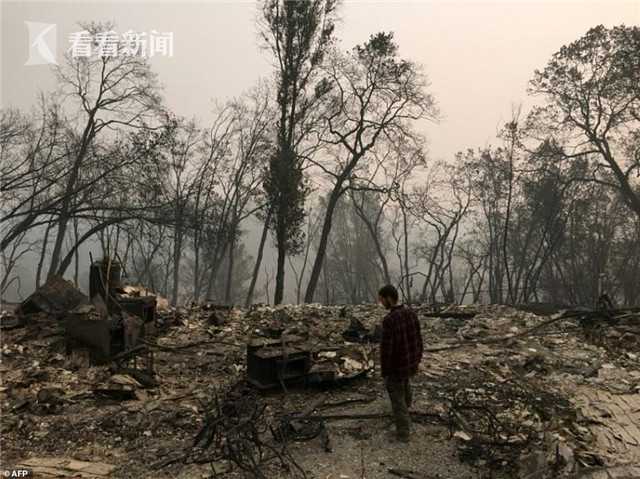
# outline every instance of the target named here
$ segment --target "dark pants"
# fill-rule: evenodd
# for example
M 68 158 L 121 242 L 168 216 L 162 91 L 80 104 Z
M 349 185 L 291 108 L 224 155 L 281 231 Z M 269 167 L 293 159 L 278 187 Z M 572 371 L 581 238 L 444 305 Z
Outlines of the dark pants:
M 409 412 L 412 401 L 412 395 L 410 382 L 410 378 L 395 378 L 387 377 L 385 380 L 385 385 L 389 395 L 392 407 L 398 437 L 405 439 L 409 437 L 411 422 Z

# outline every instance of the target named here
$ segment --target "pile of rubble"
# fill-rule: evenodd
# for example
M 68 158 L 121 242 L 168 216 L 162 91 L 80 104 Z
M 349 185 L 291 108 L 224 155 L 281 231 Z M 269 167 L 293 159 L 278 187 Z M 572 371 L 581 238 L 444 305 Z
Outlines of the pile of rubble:
M 246 310 L 211 303 L 176 309 L 142 289 L 114 286 L 88 298 L 58 278 L 43 287 L 15 310 L 2 312 L 2 352 L 0 400 L 2 404 L 3 468 L 21 465 L 45 476 L 100 477 L 157 477 L 165 474 L 191 477 L 242 474 L 252 477 L 317 477 L 317 465 L 307 456 L 332 454 L 346 430 L 361 447 L 377 433 L 369 425 L 390 420 L 376 368 L 379 325 L 385 311 L 377 305 L 332 306 L 310 305 L 273 307 L 258 305 Z M 414 388 L 419 398 L 413 412 L 416 423 L 445 431 L 460 460 L 474 468 L 480 477 L 640 477 L 640 427 L 640 310 L 572 310 L 543 315 L 506 306 L 482 305 L 439 307 L 416 305 L 427 348 Z M 429 458 L 415 458 L 414 470 L 378 464 L 380 476 L 370 470 L 365 477 L 429 477 Z M 337 462 L 331 466 L 337 478 L 347 466 Z M 288 444 L 318 441 L 300 451 Z M 432 438 L 417 436 L 427 451 Z M 372 466 L 362 457 L 362 471 Z M 364 455 L 361 448 L 348 456 Z

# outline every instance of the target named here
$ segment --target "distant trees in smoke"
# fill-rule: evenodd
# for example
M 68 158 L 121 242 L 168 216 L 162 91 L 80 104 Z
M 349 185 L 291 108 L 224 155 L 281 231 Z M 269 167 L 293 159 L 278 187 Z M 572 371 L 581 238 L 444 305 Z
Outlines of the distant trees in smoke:
M 462 151 L 443 164 L 428 160 L 420 128 L 424 120 L 438 120 L 439 112 L 421 67 L 402 57 L 391 33 L 378 33 L 348 52 L 337 51 L 334 35 L 339 4 L 330 0 L 267 0 L 262 11 L 261 40 L 275 60 L 274 76 L 239 97 L 218 103 L 208 123 L 178 117 L 164 106 L 156 77 L 143 57 L 68 58 L 57 68 L 58 94 L 41 96 L 32 111 L 2 110 L 0 118 L 0 215 L 1 295 L 19 286 L 20 265 L 30 261 L 34 283 L 41 284 L 49 275 L 62 274 L 78 282 L 86 265 L 82 245 L 99 243 L 105 254 L 121 261 L 131 281 L 142 283 L 177 302 L 211 300 L 239 304 L 266 301 L 349 303 L 371 301 L 382 282 L 398 284 L 406 301 L 516 303 L 534 301 L 592 304 L 603 291 L 625 305 L 640 301 L 640 28 L 598 26 L 557 52 L 543 69 L 534 72 L 529 91 L 540 101 L 529 113 L 517 110 L 499 134 L 496 146 Z M 260 224 L 256 246 L 246 233 Z M 93 23 L 85 27 L 99 32 L 112 26 Z

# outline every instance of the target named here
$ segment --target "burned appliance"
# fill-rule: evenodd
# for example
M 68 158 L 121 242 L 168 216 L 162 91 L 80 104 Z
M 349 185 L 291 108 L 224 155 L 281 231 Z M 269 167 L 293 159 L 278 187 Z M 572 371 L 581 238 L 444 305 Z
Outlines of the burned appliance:
M 122 267 L 120 263 L 109 258 L 93 262 L 90 267 L 90 297 L 95 298 L 97 294 L 102 298 L 107 306 L 109 313 L 113 314 L 123 310 L 140 318 L 144 323 L 145 332 L 148 334 L 155 324 L 156 304 L 156 297 L 153 295 L 128 294 L 122 284 Z
M 122 269 L 120 263 L 107 258 L 100 261 L 92 262 L 90 269 L 90 297 L 93 304 L 76 308 L 65 315 L 65 325 L 67 352 L 81 348 L 89 351 L 91 364 L 102 364 L 115 361 L 121 365 L 133 361 L 135 366 L 138 357 L 146 357 L 147 369 L 152 367 L 152 357 L 147 347 L 139 344 L 139 339 L 147 335 L 154 326 L 156 301 L 155 296 L 141 296 L 137 294 L 128 294 L 122 286 Z
M 284 388 L 286 384 L 305 381 L 306 376 L 311 368 L 311 351 L 301 338 L 290 338 L 286 341 L 267 339 L 256 339 L 247 344 L 247 376 L 250 383 L 260 389 L 266 389 L 280 386 Z
M 111 318 L 101 319 L 88 318 L 86 313 L 82 312 L 70 312 L 65 318 L 66 344 L 68 355 L 73 350 L 81 348 L 86 348 L 90 354 L 90 359 L 92 364 L 103 364 L 109 362 L 112 356 L 120 352 L 124 351 L 124 329 L 118 321 Z

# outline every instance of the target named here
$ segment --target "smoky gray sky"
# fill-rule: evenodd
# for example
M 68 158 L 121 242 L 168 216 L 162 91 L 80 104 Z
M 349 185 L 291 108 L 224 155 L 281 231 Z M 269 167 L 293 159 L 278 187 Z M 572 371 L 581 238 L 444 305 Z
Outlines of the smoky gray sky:
M 428 138 L 431 159 L 450 161 L 457 151 L 495 143 L 496 131 L 509 119 L 514 105 L 523 104 L 525 111 L 532 101 L 526 97 L 527 84 L 535 69 L 543 67 L 555 51 L 584 34 L 589 28 L 599 25 L 640 24 L 640 1 L 614 0 L 604 2 L 572 1 L 512 1 L 490 2 L 477 0 L 455 1 L 386 1 L 344 1 L 340 13 L 341 19 L 337 33 L 340 48 L 345 50 L 365 41 L 371 34 L 381 31 L 393 31 L 402 56 L 422 64 L 431 81 L 431 89 L 444 116 L 439 124 L 422 124 Z M 116 32 L 173 32 L 173 57 L 152 57 L 151 64 L 163 86 L 166 103 L 176 114 L 199 119 L 205 127 L 211 120 L 214 102 L 236 96 L 273 74 L 269 53 L 260 48 L 256 21 L 259 15 L 259 2 L 255 0 L 227 2 L 216 1 L 200 2 L 148 1 L 135 3 L 115 1 L 37 2 L 0 0 L 0 104 L 4 107 L 30 108 L 35 104 L 38 93 L 52 91 L 55 85 L 49 65 L 25 66 L 29 53 L 29 33 L 24 21 L 56 24 L 57 59 L 70 47 L 69 34 L 80 31 L 79 21 L 114 21 Z M 27 261 L 18 271 L 24 278 L 20 292 L 10 292 L 14 300 L 33 290 L 33 265 Z M 259 226 L 248 222 L 247 248 L 251 255 L 255 253 Z M 265 268 L 273 269 L 275 259 L 270 240 L 265 256 Z M 294 300 L 290 277 L 287 281 L 287 301 Z M 97 246 L 89 244 L 80 253 L 84 257 Z
M 402 56 L 423 64 L 443 114 L 440 124 L 425 126 L 432 159 L 450 159 L 458 150 L 494 143 L 497 129 L 509 118 L 513 106 L 522 103 L 527 107 L 526 87 L 534 69 L 543 67 L 551 54 L 595 25 L 640 24 L 640 1 L 612 0 L 604 2 L 558 1 L 401 1 L 344 1 L 340 11 L 341 20 L 337 34 L 341 48 L 348 49 L 364 41 L 375 31 L 394 31 Z M 85 20 L 113 20 L 119 33 L 128 30 L 174 32 L 174 53 L 172 57 L 154 57 L 152 65 L 165 89 L 166 103 L 178 114 L 189 117 L 194 116 L 206 123 L 210 119 L 213 101 L 232 97 L 253 86 L 260 77 L 268 77 L 272 71 L 268 53 L 260 48 L 257 32 L 258 2 L 252 0 L 228 2 L 217 1 L 201 2 L 152 1 L 142 2 L 2 2 L 1 30 L 2 50 L 2 105 L 26 108 L 33 104 L 38 91 L 48 91 L 54 88 L 49 66 L 24 66 L 28 53 L 28 33 L 24 21 L 56 23 L 58 59 L 69 46 L 68 34 L 81 30 L 76 23 Z

